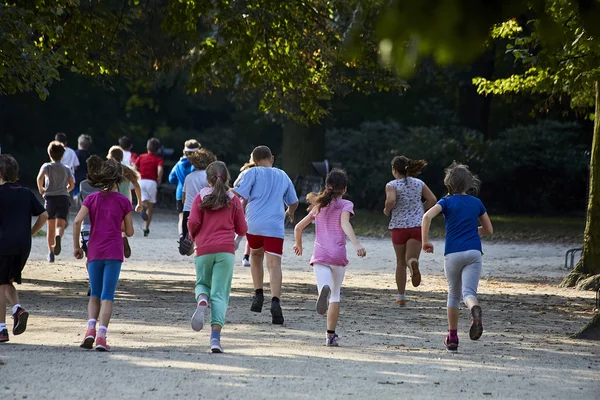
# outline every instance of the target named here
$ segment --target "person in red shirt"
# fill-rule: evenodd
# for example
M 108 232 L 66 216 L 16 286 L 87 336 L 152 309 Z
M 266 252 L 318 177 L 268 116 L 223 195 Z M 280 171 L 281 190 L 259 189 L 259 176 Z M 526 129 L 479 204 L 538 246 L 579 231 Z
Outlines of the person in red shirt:
M 149 235 L 149 229 L 152 219 L 152 214 L 153 206 L 157 201 L 158 186 L 162 181 L 164 160 L 156 154 L 160 148 L 160 144 L 159 140 L 155 138 L 150 138 L 147 143 L 147 153 L 139 156 L 135 161 L 135 166 L 140 174 L 141 178 L 139 182 L 142 194 L 142 201 L 143 207 L 142 214 L 142 218 L 145 222 L 145 226 L 143 233 L 145 237 Z

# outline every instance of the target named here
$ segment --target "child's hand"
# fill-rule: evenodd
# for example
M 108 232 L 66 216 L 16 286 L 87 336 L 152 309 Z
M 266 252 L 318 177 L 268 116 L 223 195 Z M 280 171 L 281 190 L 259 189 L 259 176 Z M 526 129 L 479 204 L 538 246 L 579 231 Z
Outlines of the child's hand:
M 289 208 L 286 212 L 286 214 L 291 224 L 292 223 L 294 222 L 294 217 L 295 217 L 293 213 L 290 213 L 290 212 Z
M 237 252 L 237 248 L 238 250 L 240 244 L 244 237 L 245 236 L 242 236 L 238 235 L 235 239 L 234 244 L 235 242 L 235 249 Z
M 142 204 L 138 202 L 138 203 L 135 209 L 136 212 L 141 212 L 143 210 L 143 206 Z
M 80 248 L 78 248 L 74 250 L 74 255 L 77 260 L 78 258 L 78 260 L 83 258 L 84 254 L 83 250 Z
M 423 244 L 422 242 L 422 250 L 426 253 L 433 253 L 434 251 L 434 247 L 432 243 L 428 242 L 424 242 Z
M 39 188 L 39 192 L 41 196 L 42 194 L 42 197 L 45 193 L 47 191 L 43 188 Z
M 298 256 L 302 256 L 303 251 L 302 246 L 297 245 L 299 244 L 294 244 L 293 248 L 296 255 Z
M 390 216 L 390 211 L 388 211 L 385 207 L 383 211 L 383 212 L 385 216 L 389 216 L 388 217 Z
M 357 251 L 357 255 L 360 257 L 365 257 L 366 255 L 366 249 L 359 243 L 358 242 L 355 246 Z

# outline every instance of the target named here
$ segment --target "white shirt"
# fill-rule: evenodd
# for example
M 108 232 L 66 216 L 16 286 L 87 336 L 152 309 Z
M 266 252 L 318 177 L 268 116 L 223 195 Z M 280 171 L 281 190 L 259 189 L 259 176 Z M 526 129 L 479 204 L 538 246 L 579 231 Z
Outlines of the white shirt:
M 185 179 L 183 189 L 183 193 L 185 193 L 185 203 L 183 209 L 184 212 L 191 211 L 195 197 L 198 195 L 203 188 L 209 187 L 207 180 L 206 170 L 197 170 L 190 173 Z
M 80 166 L 79 160 L 74 150 L 68 147 L 65 147 L 65 152 L 61 161 L 61 163 L 69 168 L 70 168 L 73 173 L 75 172 L 75 168 Z
M 131 160 L 131 155 L 132 155 L 131 151 L 127 151 L 123 150 L 123 156 L 122 165 L 130 166 L 132 165 Z

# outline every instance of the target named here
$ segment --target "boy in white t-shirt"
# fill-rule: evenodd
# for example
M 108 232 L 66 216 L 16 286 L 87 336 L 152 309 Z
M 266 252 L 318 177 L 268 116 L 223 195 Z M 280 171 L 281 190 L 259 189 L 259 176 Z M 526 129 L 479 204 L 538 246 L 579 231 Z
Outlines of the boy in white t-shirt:
M 65 152 L 62 158 L 61 163 L 69 168 L 74 175 L 76 169 L 80 166 L 79 160 L 75 151 L 67 146 L 67 134 L 60 132 L 55 135 L 55 140 L 61 143 L 65 148 Z

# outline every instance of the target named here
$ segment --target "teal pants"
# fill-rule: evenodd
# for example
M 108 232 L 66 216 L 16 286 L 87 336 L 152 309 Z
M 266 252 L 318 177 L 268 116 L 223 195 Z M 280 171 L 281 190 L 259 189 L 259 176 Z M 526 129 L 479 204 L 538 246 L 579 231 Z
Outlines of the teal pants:
M 209 298 L 211 309 L 211 325 L 224 326 L 226 313 L 228 306 L 235 260 L 234 254 L 221 252 L 223 253 L 218 253 L 199 256 L 195 257 L 196 276 L 195 295 L 197 300 L 202 293 Z

